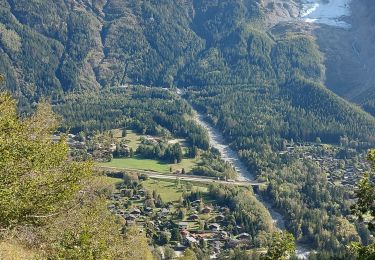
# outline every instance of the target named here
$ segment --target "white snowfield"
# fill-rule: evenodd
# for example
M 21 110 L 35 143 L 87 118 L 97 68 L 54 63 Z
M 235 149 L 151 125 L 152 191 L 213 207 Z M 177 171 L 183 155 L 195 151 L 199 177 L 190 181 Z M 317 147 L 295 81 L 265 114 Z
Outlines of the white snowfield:
M 350 4 L 351 0 L 303 0 L 302 9 L 300 13 L 300 16 L 304 21 L 312 23 L 318 23 L 338 27 L 349 29 L 352 26 L 343 19 L 343 18 L 351 16 Z

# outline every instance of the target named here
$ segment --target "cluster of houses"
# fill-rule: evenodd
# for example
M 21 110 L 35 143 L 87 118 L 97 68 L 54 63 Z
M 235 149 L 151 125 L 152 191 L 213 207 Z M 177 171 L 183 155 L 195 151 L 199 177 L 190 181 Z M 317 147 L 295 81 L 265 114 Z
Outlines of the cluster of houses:
M 301 160 L 310 160 L 317 163 L 327 175 L 327 180 L 333 185 L 338 185 L 353 189 L 366 171 L 370 170 L 370 166 L 367 161 L 365 154 L 358 154 L 354 149 L 335 146 L 312 143 L 297 143 L 293 144 L 288 144 L 285 150 L 280 152 L 279 155 L 286 156 L 294 156 Z M 344 158 L 339 155 L 344 151 L 350 155 Z
M 67 142 L 70 148 L 83 149 L 86 147 L 86 142 L 80 138 L 76 135 L 72 134 L 68 134 L 67 138 Z
M 178 230 L 180 237 L 179 241 L 171 241 L 170 245 L 175 251 L 176 255 L 181 254 L 186 248 L 193 247 L 201 247 L 208 248 L 212 256 L 219 254 L 223 249 L 229 245 L 233 247 L 250 244 L 251 237 L 248 233 L 242 232 L 233 233 L 227 228 L 226 217 L 231 213 L 229 208 L 225 207 L 206 205 L 200 200 L 193 201 L 190 206 L 185 216 L 181 219 L 178 215 L 178 210 L 181 206 L 171 202 L 167 203 L 160 207 L 149 207 L 145 202 L 147 195 L 147 190 L 141 189 L 129 193 L 129 189 L 121 189 L 110 198 L 111 202 L 108 207 L 110 211 L 124 219 L 127 226 L 136 225 L 140 227 L 144 232 L 151 227 L 154 233 L 159 233 L 166 230 L 170 231 L 174 229 Z M 237 227 L 238 231 L 242 227 Z
M 67 140 L 66 140 L 68 145 L 71 150 L 76 149 L 81 150 L 86 149 L 86 141 L 81 139 L 79 136 L 72 134 L 68 134 L 67 136 Z M 55 134 L 51 137 L 54 142 L 58 142 L 60 141 L 61 137 L 60 135 Z
M 179 230 L 183 239 L 183 245 L 190 247 L 198 247 L 204 244 L 208 247 L 212 249 L 212 255 L 220 254 L 225 245 L 231 244 L 233 248 L 234 247 L 241 243 L 249 244 L 251 238 L 250 234 L 244 232 L 237 235 L 234 235 L 229 232 L 224 224 L 220 224 L 225 220 L 225 216 L 221 214 L 218 215 L 213 218 L 215 222 L 209 223 L 207 225 L 204 229 L 195 229 L 191 228 L 193 222 L 199 220 L 199 215 L 193 214 L 188 217 L 188 221 L 182 221 L 178 223 Z
M 78 135 L 68 134 L 67 137 L 67 143 L 70 149 L 71 155 L 74 158 L 79 159 L 86 158 L 91 158 L 96 161 L 101 162 L 106 162 L 111 161 L 115 152 L 125 154 L 129 154 L 130 149 L 127 144 L 123 143 L 116 143 L 109 138 L 101 138 L 104 140 L 94 140 L 93 136 L 82 137 Z M 52 140 L 56 142 L 60 140 L 60 135 L 53 135 Z

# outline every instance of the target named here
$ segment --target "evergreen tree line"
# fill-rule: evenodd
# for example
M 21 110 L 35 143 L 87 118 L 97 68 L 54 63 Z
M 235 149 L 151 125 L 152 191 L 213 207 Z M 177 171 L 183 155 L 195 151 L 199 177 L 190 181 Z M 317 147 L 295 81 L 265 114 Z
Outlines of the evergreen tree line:
M 208 150 L 209 144 L 207 133 L 192 120 L 191 109 L 187 103 L 165 90 L 154 88 L 148 88 L 140 86 L 134 86 L 127 89 L 115 88 L 110 88 L 96 92 L 73 94 L 67 95 L 64 99 L 54 103 L 54 111 L 63 117 L 64 121 L 61 131 L 69 131 L 73 133 L 78 133 L 82 131 L 88 133 L 92 132 L 96 130 L 103 132 L 107 130 L 119 128 L 132 129 L 141 134 L 146 134 L 156 136 L 173 136 L 187 139 L 190 144 L 204 150 Z

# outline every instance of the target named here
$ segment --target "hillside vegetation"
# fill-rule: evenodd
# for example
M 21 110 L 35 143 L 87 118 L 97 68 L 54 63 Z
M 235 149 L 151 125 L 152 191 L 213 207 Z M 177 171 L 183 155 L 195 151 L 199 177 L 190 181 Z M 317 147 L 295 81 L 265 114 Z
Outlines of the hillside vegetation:
M 119 0 L 97 1 L 61 1 L 57 2 L 33 1 L 1 1 L 0 6 L 0 70 L 6 77 L 6 87 L 11 90 L 19 97 L 21 106 L 27 104 L 26 100 L 37 100 L 43 95 L 51 95 L 53 100 L 59 100 L 64 91 L 76 91 L 97 90 L 103 87 L 139 83 L 147 85 L 168 86 L 176 85 L 182 87 L 190 86 L 243 85 L 250 84 L 266 91 L 274 86 L 280 87 L 281 91 L 274 94 L 303 109 L 308 113 L 316 113 L 318 108 L 326 110 L 318 113 L 330 122 L 320 132 L 338 131 L 345 135 L 345 130 L 338 130 L 348 125 L 344 114 L 352 114 L 350 124 L 367 125 L 370 131 L 374 123 L 370 118 L 344 102 L 337 103 L 333 94 L 321 87 L 294 87 L 288 92 L 291 86 L 301 85 L 300 79 L 320 82 L 324 77 L 323 60 L 313 40 L 305 35 L 288 34 L 276 37 L 262 30 L 265 11 L 259 1 L 175 1 L 171 2 L 149 1 L 123 1 Z M 365 134 L 356 128 L 351 130 L 354 136 Z M 367 101 L 366 108 L 371 112 L 371 101 Z M 297 115 L 296 121 L 304 120 L 303 116 Z M 308 132 L 304 137 L 313 138 Z M 333 137 L 328 141 L 334 141 L 338 137 Z
M 20 119 L 17 114 L 15 101 L 7 94 L 0 94 L 0 209 L 0 259 L 7 259 L 130 259 L 136 256 L 140 259 L 152 259 L 146 239 L 136 228 L 121 232 L 124 220 L 111 214 L 107 209 L 106 199 L 111 193 L 111 185 L 101 176 L 93 174 L 91 163 L 72 162 L 68 157 L 68 146 L 63 137 L 60 142 L 53 142 L 50 137 L 57 127 L 57 121 L 52 112 L 51 107 L 44 103 L 39 105 L 34 115 L 26 119 Z
M 262 20 L 262 8 L 258 1 L 175 1 L 171 2 L 149 1 L 124 1 L 120 0 L 94 1 L 27 1 L 0 1 L 1 71 L 7 75 L 7 87 L 28 98 L 37 98 L 44 93 L 58 95 L 67 90 L 81 90 L 132 83 L 169 86 L 173 84 L 185 85 L 210 82 L 215 84 L 220 77 L 224 81 L 233 83 L 263 80 L 273 76 L 272 63 L 268 56 L 273 50 L 272 41 L 267 35 L 258 31 Z M 201 73 L 208 73 L 212 81 L 203 78 Z
M 136 1 L 124 0 L 68 0 L 58 1 L 36 0 L 0 0 L 0 73 L 5 75 L 5 86 L 19 101 L 19 106 L 25 114 L 32 112 L 43 96 L 47 96 L 54 106 L 54 110 L 65 119 L 63 130 L 94 132 L 122 128 L 131 129 L 143 134 L 168 135 L 185 138 L 190 144 L 204 150 L 209 148 L 207 133 L 191 121 L 192 111 L 190 105 L 171 92 L 176 87 L 186 90 L 184 97 L 198 110 L 207 115 L 213 125 L 221 130 L 229 144 L 236 150 L 249 169 L 269 186 L 260 193 L 271 199 L 285 218 L 286 228 L 301 242 L 305 242 L 319 250 L 311 259 L 346 258 L 346 247 L 352 242 L 371 243 L 373 239 L 358 222 L 349 222 L 350 204 L 354 199 L 352 191 L 328 181 L 325 169 L 317 162 L 302 155 L 288 156 L 288 151 L 308 142 L 323 154 L 325 148 L 321 143 L 331 144 L 343 150 L 346 164 L 360 159 L 359 154 L 375 144 L 375 118 L 335 95 L 322 84 L 325 77 L 324 60 L 313 38 L 300 33 L 273 34 L 263 29 L 266 22 L 264 1 L 260 0 L 161 0 Z M 21 217 L 34 214 L 31 203 L 17 204 L 12 200 L 11 191 L 7 191 L 12 207 L 0 214 L 7 226 L 14 221 L 25 221 Z M 52 237 L 53 243 L 69 244 L 71 240 L 58 242 L 61 229 Z M 57 159 L 54 170 L 70 166 Z M 37 203 L 47 203 L 49 198 L 53 202 L 59 198 L 46 196 Z M 372 112 L 373 102 L 367 99 L 365 105 L 367 111 Z M 43 214 L 53 213 L 57 206 L 53 204 Z M 163 90 L 140 85 L 171 88 Z M 86 219 L 89 226 L 97 219 Z M 83 211 L 73 217 L 85 216 Z

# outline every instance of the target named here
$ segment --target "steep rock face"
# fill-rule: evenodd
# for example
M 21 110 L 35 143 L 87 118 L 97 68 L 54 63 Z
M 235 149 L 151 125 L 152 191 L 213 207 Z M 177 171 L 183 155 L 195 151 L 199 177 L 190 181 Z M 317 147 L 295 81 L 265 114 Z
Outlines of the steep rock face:
M 264 23 L 267 28 L 271 28 L 276 25 L 281 23 L 285 23 L 295 21 L 300 16 L 301 6 L 299 0 L 262 0 L 261 2 L 262 10 L 264 11 L 265 17 Z
M 374 88 L 375 72 L 374 68 L 375 62 L 375 37 L 374 16 L 375 1 L 355 0 L 352 3 L 352 14 L 349 20 L 353 28 L 346 30 L 342 30 L 324 26 L 316 29 L 314 33 L 317 37 L 317 41 L 320 46 L 322 51 L 326 56 L 327 78 L 327 86 L 339 95 L 356 102 L 361 103 L 367 92 Z
M 337 17 L 337 24 L 345 24 L 349 26 L 335 26 L 332 21 L 328 22 L 323 17 L 319 21 L 328 23 L 312 23 L 312 19 L 309 24 L 301 16 L 304 0 L 298 1 L 271 1 L 263 0 L 263 6 L 264 12 L 266 16 L 265 21 L 273 35 L 284 35 L 290 33 L 300 33 L 313 36 L 321 51 L 324 56 L 325 76 L 324 84 L 332 91 L 350 101 L 359 104 L 368 112 L 375 116 L 375 43 L 375 2 L 370 0 L 352 0 L 350 3 L 350 16 L 341 17 Z M 329 3 L 327 8 L 320 7 L 320 11 L 312 14 L 316 16 L 320 13 L 325 14 L 329 13 L 332 17 L 343 11 L 341 10 L 335 10 L 333 6 Z M 340 1 L 336 0 L 335 4 L 340 3 L 336 8 L 343 8 L 342 3 L 348 3 L 345 1 Z
M 357 40 L 355 47 L 355 51 L 358 52 L 358 57 L 363 66 L 362 73 L 355 75 L 360 79 L 362 79 L 359 92 L 354 89 L 351 99 L 361 105 L 368 112 L 375 116 L 375 45 L 375 2 L 370 0 L 360 0 L 361 5 L 358 4 L 358 12 L 357 17 L 358 27 L 356 31 L 358 37 L 354 40 Z

